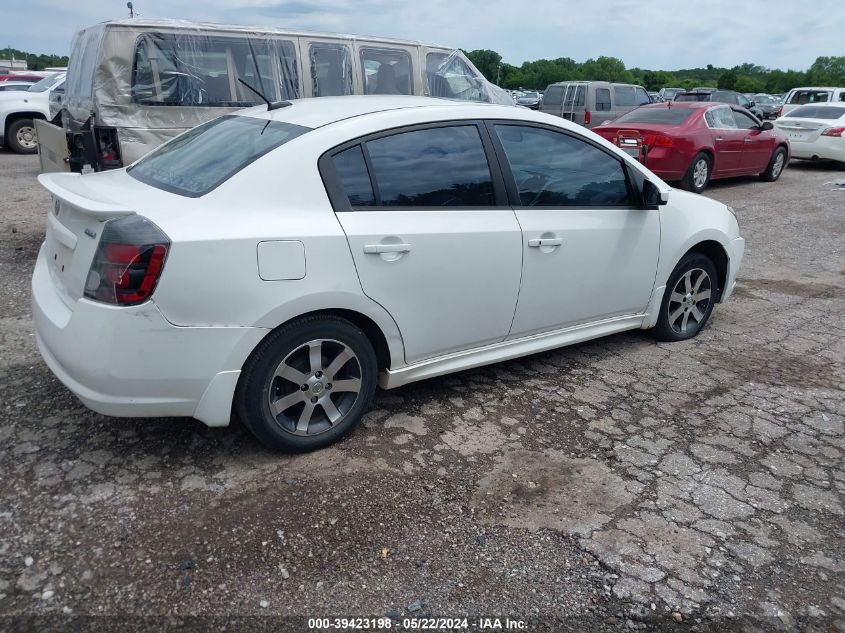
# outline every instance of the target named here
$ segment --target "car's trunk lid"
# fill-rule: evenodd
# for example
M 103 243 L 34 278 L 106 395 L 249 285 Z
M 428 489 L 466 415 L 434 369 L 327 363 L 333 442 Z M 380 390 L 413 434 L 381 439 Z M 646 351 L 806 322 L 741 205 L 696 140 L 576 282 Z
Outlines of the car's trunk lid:
M 816 141 L 824 130 L 834 126 L 834 121 L 818 119 L 800 118 L 790 118 L 784 117 L 775 122 L 776 128 L 783 132 L 790 141 L 811 142 Z
M 87 278 L 105 221 L 135 213 L 135 211 L 87 186 L 81 174 L 65 173 L 40 174 L 38 181 L 53 195 L 53 203 L 48 215 L 44 251 L 53 282 L 60 297 L 71 308 L 83 296 Z

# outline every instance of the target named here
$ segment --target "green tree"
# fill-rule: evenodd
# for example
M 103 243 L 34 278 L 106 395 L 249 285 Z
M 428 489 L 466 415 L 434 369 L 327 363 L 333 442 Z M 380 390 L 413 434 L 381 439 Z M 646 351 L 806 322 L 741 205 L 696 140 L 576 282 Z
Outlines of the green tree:
M 489 81 L 496 83 L 500 81 L 500 71 L 502 58 L 500 54 L 495 51 L 487 49 L 480 49 L 466 52 L 465 53 L 467 57 Z
M 756 77 L 752 77 L 745 75 L 740 75 L 735 84 L 734 90 L 744 93 L 760 93 L 765 92 L 766 88 L 765 82 L 761 79 Z
M 592 80 L 627 82 L 632 81 L 632 76 L 630 72 L 626 70 L 624 63 L 617 58 L 613 57 L 602 56 L 595 59 L 589 59 L 582 64 L 581 73 L 585 79 Z
M 822 56 L 817 58 L 807 72 L 807 80 L 809 84 L 820 86 L 836 86 L 845 85 L 845 56 L 831 57 Z
M 733 70 L 728 70 L 721 74 L 718 79 L 717 87 L 721 89 L 733 90 L 735 87 L 738 78 L 737 73 Z

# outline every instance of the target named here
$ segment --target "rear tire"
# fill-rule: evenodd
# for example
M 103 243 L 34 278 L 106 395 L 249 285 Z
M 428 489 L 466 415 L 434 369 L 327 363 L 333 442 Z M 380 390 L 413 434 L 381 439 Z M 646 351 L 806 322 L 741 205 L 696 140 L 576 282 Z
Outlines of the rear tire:
M 778 180 L 786 166 L 786 160 L 787 154 L 785 148 L 782 147 L 778 147 L 773 154 L 765 171 L 760 175 L 760 179 L 765 182 L 773 182 Z
M 681 182 L 681 187 L 689 191 L 700 194 L 707 186 L 709 183 L 712 165 L 710 157 L 705 152 L 700 152 L 695 156 Z
M 667 283 L 656 324 L 650 333 L 658 340 L 673 342 L 692 338 L 698 334 L 707 322 L 712 312 L 718 292 L 718 280 L 716 268 L 711 259 L 701 253 L 693 252 L 684 256 L 674 270 Z
M 303 318 L 286 325 L 271 333 L 252 354 L 244 366 L 235 396 L 234 410 L 246 427 L 268 448 L 289 452 L 305 452 L 328 446 L 341 438 L 355 427 L 369 408 L 376 387 L 378 368 L 375 353 L 369 340 L 359 328 L 344 319 L 332 316 L 314 316 Z
M 6 141 L 9 148 L 14 152 L 20 154 L 35 154 L 37 151 L 37 146 L 34 122 L 32 119 L 21 118 L 14 121 L 9 125 Z

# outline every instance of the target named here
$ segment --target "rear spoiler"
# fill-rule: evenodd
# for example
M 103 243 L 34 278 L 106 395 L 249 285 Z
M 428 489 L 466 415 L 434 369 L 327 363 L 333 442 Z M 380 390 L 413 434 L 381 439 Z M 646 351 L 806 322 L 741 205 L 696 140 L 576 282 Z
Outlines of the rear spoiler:
M 37 176 L 39 183 L 53 195 L 91 216 L 104 219 L 109 219 L 120 216 L 133 215 L 135 211 L 112 201 L 90 187 L 82 180 L 83 175 L 78 173 L 48 173 Z

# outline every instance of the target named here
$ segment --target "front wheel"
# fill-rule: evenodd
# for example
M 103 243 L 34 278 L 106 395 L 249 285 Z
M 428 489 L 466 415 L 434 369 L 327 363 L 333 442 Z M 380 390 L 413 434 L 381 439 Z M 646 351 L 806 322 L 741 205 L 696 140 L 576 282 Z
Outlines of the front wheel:
M 760 176 L 761 180 L 768 182 L 773 182 L 779 179 L 786 165 L 786 160 L 787 154 L 785 148 L 781 147 L 778 147 L 773 154 L 765 171 Z
M 278 329 L 264 340 L 245 364 L 235 397 L 235 410 L 242 421 L 259 440 L 270 448 L 291 452 L 304 452 L 324 447 L 336 441 L 354 428 L 368 410 L 377 382 L 377 363 L 372 344 L 361 330 L 346 320 L 331 316 L 314 316 L 301 319 Z
M 34 122 L 32 119 L 17 119 L 11 123 L 8 129 L 8 133 L 6 141 L 8 146 L 13 152 L 21 154 L 34 154 L 37 150 L 37 140 Z
M 694 337 L 700 332 L 711 315 L 718 290 L 717 272 L 712 260 L 703 254 L 693 252 L 684 256 L 671 275 L 666 287 L 657 322 L 651 333 L 660 341 L 680 341 Z
M 701 193 L 707 186 L 710 180 L 711 168 L 712 163 L 709 157 L 706 153 L 700 152 L 695 156 L 681 182 L 682 188 L 695 193 Z

